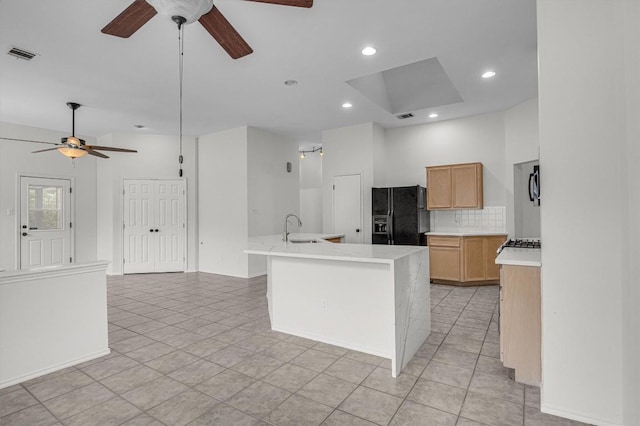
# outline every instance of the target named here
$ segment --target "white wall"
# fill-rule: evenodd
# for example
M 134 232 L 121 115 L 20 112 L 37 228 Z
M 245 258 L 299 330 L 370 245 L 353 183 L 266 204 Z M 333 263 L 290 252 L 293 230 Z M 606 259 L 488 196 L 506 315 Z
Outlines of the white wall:
M 538 99 L 535 98 L 504 111 L 505 139 L 505 193 L 507 209 L 507 232 L 513 236 L 515 232 L 515 208 L 514 203 L 515 199 L 514 194 L 514 164 L 537 160 L 539 155 L 539 131 L 538 108 Z M 527 235 L 516 235 L 521 237 Z
M 313 153 L 307 153 L 304 159 L 300 159 L 299 163 L 300 177 L 300 217 L 303 222 L 303 232 L 322 233 L 322 157 L 319 151 Z
M 637 243 L 640 239 L 640 180 L 637 176 L 637 168 L 640 163 L 640 116 L 640 48 L 640 3 L 634 0 L 627 0 L 622 4 L 624 19 L 623 24 L 625 39 L 625 81 L 627 133 L 626 138 L 626 162 L 622 162 L 623 174 L 626 178 L 628 203 L 628 213 L 622 218 L 624 230 L 623 235 L 624 242 L 622 251 L 627 255 L 623 258 L 623 264 L 627 266 L 623 271 L 623 285 L 622 292 L 623 308 L 622 315 L 623 329 L 623 412 L 624 424 L 629 425 L 640 424 L 640 362 L 640 294 L 640 286 L 637 281 L 640 276 L 640 247 Z
M 138 153 L 108 153 L 111 159 L 98 161 L 97 176 L 98 208 L 97 212 L 98 230 L 98 254 L 100 258 L 112 262 L 107 274 L 122 274 L 122 263 L 123 255 L 122 238 L 123 210 L 122 201 L 123 179 L 136 178 L 179 179 L 178 170 L 179 140 L 177 136 L 134 134 L 113 134 L 98 138 L 98 145 L 112 146 L 138 150 Z M 187 207 L 186 211 L 187 227 L 186 250 L 186 271 L 197 271 L 197 182 L 196 145 L 194 137 L 183 136 L 183 176 L 186 180 L 187 194 Z
M 200 137 L 198 144 L 199 182 L 199 218 L 200 246 L 199 267 L 201 271 L 246 278 L 266 273 L 265 257 L 244 255 L 248 237 L 253 236 L 278 234 L 282 232 L 283 220 L 287 213 L 299 213 L 299 176 L 297 156 L 297 145 L 285 138 L 257 128 L 242 127 Z M 292 162 L 292 173 L 286 171 L 286 162 Z
M 542 205 L 543 367 L 542 410 L 597 424 L 640 424 L 638 382 L 638 259 L 638 201 L 638 124 L 638 2 L 538 0 L 539 96 L 540 110 L 540 160 L 545 192 Z
M 373 184 L 374 187 L 387 187 L 387 157 L 386 138 L 385 129 L 379 125 L 374 124 L 373 129 L 373 165 L 374 169 Z M 366 213 L 370 215 L 370 211 Z
M 283 232 L 284 217 L 289 213 L 299 214 L 300 200 L 298 146 L 291 140 L 258 128 L 248 127 L 247 169 L 248 175 L 247 183 L 248 215 L 248 237 L 254 236 L 278 234 Z M 248 277 L 266 274 L 266 258 L 262 256 L 249 256 L 249 264 Z M 287 161 L 292 163 L 292 171 L 287 173 L 286 166 Z M 293 232 L 298 231 L 293 227 Z
M 248 183 L 247 166 L 247 127 L 242 127 L 200 137 L 198 141 L 199 201 L 199 271 L 242 277 L 248 276 L 248 257 L 242 253 L 248 236 L 248 224 L 247 213 L 248 209 L 247 188 Z
M 426 166 L 474 162 L 482 162 L 484 171 L 484 204 L 488 206 L 505 206 L 504 153 L 504 122 L 502 113 L 492 113 L 454 120 L 390 129 L 386 131 L 387 186 L 426 185 Z
M 47 148 L 47 145 L 15 141 L 0 140 L 0 242 L 0 269 L 11 270 L 18 268 L 17 250 L 20 224 L 17 215 L 18 209 L 17 178 L 20 173 L 36 176 L 73 178 L 75 182 L 74 192 L 75 206 L 75 262 L 96 261 L 96 165 L 97 159 L 89 156 L 72 161 L 55 151 L 36 154 L 30 152 Z M 46 141 L 57 143 L 61 137 L 67 137 L 67 133 L 4 123 L 0 123 L 0 135 L 4 137 Z M 90 144 L 95 143 L 95 139 L 82 136 Z
M 361 174 L 363 196 L 363 208 L 364 218 L 362 228 L 364 235 L 364 243 L 371 244 L 371 189 L 373 185 L 374 170 L 373 151 L 375 123 L 367 123 L 358 125 L 322 131 L 323 150 L 324 154 L 322 167 L 323 183 L 323 232 L 329 233 L 335 232 L 333 220 L 333 180 L 335 176 Z

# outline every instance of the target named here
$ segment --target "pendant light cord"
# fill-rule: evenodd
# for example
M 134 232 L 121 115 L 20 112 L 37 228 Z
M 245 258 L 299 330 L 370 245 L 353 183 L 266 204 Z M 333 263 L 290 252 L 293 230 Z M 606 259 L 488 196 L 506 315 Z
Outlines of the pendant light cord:
M 180 24 L 178 27 L 179 31 L 179 35 L 178 39 L 179 43 L 179 177 L 183 176 L 182 164 L 183 164 L 183 92 L 183 72 L 184 66 L 183 62 L 184 46 L 184 25 Z

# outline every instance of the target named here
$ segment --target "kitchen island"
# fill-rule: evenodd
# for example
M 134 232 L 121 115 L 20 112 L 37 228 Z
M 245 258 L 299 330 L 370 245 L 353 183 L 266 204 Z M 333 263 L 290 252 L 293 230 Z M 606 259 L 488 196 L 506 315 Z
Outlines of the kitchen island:
M 324 234 L 305 234 L 304 238 L 291 234 L 290 240 L 317 241 L 304 243 L 282 242 L 282 235 L 251 238 L 244 253 L 267 256 L 268 289 L 267 294 L 272 329 L 390 359 L 392 376 L 396 377 L 417 351 L 430 333 L 429 259 L 426 247 L 355 244 L 333 244 L 323 240 Z

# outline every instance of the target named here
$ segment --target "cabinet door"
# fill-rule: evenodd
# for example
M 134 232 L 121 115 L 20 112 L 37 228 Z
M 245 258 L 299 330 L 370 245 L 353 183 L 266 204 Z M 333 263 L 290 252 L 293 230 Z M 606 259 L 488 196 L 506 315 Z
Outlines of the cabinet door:
M 427 167 L 427 210 L 444 209 L 450 209 L 452 206 L 451 166 L 439 166 L 437 167 Z
M 482 163 L 471 163 L 451 166 L 451 177 L 453 198 L 452 203 L 453 208 L 483 208 L 482 177 Z
M 534 267 L 503 265 L 501 275 L 500 331 L 501 337 L 501 356 L 504 366 L 515 369 L 516 381 L 532 385 L 539 385 L 541 377 L 541 304 L 540 281 L 540 267 Z
M 485 280 L 485 267 L 486 263 L 485 252 L 485 237 L 467 237 L 463 239 L 464 281 L 481 281 Z
M 430 273 L 431 279 L 438 279 L 454 281 L 461 281 L 460 267 L 461 265 L 460 258 L 460 248 L 454 247 L 436 247 L 432 246 L 429 248 L 430 258 Z
M 495 264 L 495 259 L 497 255 L 497 250 L 500 246 L 506 240 L 506 236 L 492 236 L 490 237 L 485 237 L 485 266 L 486 280 L 498 280 L 500 277 L 500 270 L 499 265 Z

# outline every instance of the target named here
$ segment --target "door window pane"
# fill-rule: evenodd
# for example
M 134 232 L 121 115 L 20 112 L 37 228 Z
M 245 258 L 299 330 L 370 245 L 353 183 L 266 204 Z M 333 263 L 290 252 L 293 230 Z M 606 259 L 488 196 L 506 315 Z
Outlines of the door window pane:
M 63 229 L 63 221 L 64 217 L 62 209 L 63 201 L 63 192 L 62 187 L 56 186 L 49 186 L 29 185 L 29 230 L 56 230 Z

